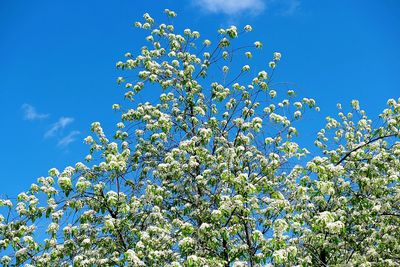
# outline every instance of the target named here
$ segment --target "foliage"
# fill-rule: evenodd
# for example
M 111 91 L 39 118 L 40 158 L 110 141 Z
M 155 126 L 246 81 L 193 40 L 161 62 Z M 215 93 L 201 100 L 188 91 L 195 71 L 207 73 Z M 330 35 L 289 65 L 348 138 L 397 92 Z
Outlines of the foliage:
M 137 22 L 135 26 L 150 32 L 146 39 L 151 45 L 143 47 L 137 56 L 127 52 L 125 60 L 117 63 L 118 68 L 127 72 L 127 78 L 119 77 L 117 82 L 126 88 L 127 109 L 115 104 L 112 108 L 120 111 L 122 119 L 112 140 L 106 136 L 99 122 L 92 123 L 93 135 L 84 140 L 91 147 L 86 164 L 80 162 L 63 170 L 51 169 L 47 177 L 42 177 L 15 200 L 1 199 L 0 240 L 1 261 L 2 265 L 49 266 L 262 266 L 270 264 L 276 266 L 326 266 L 330 265 L 393 266 L 400 264 L 400 189 L 399 184 L 400 156 L 399 128 L 400 124 L 400 103 L 392 98 L 376 123 L 372 122 L 354 99 L 351 112 L 345 113 L 340 106 L 338 117 L 328 117 L 326 127 L 318 133 L 315 143 L 321 152 L 312 158 L 307 149 L 300 147 L 294 140 L 297 134 L 295 126 L 307 109 L 319 109 L 312 98 L 298 98 L 293 90 L 279 93 L 274 89 L 272 76 L 281 59 L 281 53 L 275 52 L 267 70 L 252 71 L 247 63 L 239 68 L 232 60 L 251 61 L 253 50 L 262 48 L 262 43 L 258 41 L 251 45 L 239 45 L 238 36 L 253 30 L 248 24 L 241 32 L 234 26 L 220 30 L 217 41 L 201 40 L 199 32 L 185 29 L 182 35 L 175 33 L 173 23 L 157 25 L 149 14 L 144 14 L 144 23 Z M 135 104 L 143 90 L 156 90 L 160 87 L 163 91 L 155 105 L 149 102 Z M 169 18 L 177 16 L 173 11 L 165 10 Z M 222 78 L 214 79 L 219 71 Z

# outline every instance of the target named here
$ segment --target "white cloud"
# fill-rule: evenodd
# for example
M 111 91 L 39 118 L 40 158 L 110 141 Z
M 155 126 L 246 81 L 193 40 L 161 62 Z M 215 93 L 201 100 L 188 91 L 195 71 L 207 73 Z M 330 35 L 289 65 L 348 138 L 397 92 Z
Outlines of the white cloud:
M 23 110 L 24 114 L 24 119 L 32 121 L 34 120 L 38 120 L 43 119 L 49 117 L 49 114 L 46 114 L 37 112 L 36 108 L 34 106 L 24 103 L 21 108 Z
M 57 122 L 50 125 L 48 130 L 44 133 L 44 138 L 48 138 L 56 136 L 60 136 L 62 134 L 62 130 L 73 122 L 74 122 L 74 118 L 70 117 L 60 117 Z M 34 106 L 25 103 L 20 107 L 23 111 L 24 115 L 24 119 L 32 121 L 34 120 L 38 120 L 46 118 L 50 116 L 50 114 L 39 113 Z M 71 143 L 75 141 L 80 132 L 76 130 L 74 130 L 67 135 L 63 137 L 59 140 L 57 145 L 60 147 L 67 147 Z
M 262 12 L 265 8 L 265 4 L 263 0 L 195 0 L 194 3 L 205 11 L 212 13 L 223 13 L 229 15 L 236 15 L 242 12 L 250 12 L 254 14 Z
M 300 4 L 300 0 L 290 0 L 286 1 L 283 1 L 284 7 L 282 12 L 281 13 L 282 15 L 287 16 L 293 15 L 299 8 L 301 3 Z
M 52 137 L 59 131 L 63 129 L 74 121 L 74 118 L 68 117 L 60 117 L 58 121 L 56 123 L 52 124 L 51 128 L 47 131 L 44 135 L 45 138 Z
M 73 131 L 72 131 L 66 136 L 59 140 L 58 145 L 60 147 L 64 147 L 68 146 L 68 145 L 76 140 L 76 136 L 80 134 L 80 132 L 75 130 Z

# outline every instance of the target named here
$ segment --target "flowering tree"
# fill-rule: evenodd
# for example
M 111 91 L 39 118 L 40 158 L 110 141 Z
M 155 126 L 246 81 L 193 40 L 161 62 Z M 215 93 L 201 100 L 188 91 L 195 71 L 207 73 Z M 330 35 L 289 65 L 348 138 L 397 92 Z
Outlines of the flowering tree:
M 41 177 L 15 200 L 1 199 L 0 238 L 1 263 L 5 266 L 263 266 L 270 264 L 278 266 L 331 266 L 335 265 L 364 266 L 396 266 L 400 264 L 400 144 L 399 140 L 400 112 L 399 100 L 390 99 L 378 122 L 373 123 L 354 99 L 347 115 L 340 106 L 337 118 L 328 117 L 326 127 L 319 132 L 315 144 L 321 152 L 312 158 L 307 149 L 300 147 L 294 140 L 297 134 L 296 123 L 307 109 L 319 109 L 313 99 L 297 97 L 293 90 L 276 93 L 272 77 L 282 55 L 275 52 L 267 70 L 251 70 L 247 64 L 239 68 L 232 62 L 233 54 L 238 61 L 251 60 L 253 50 L 263 47 L 258 41 L 251 45 L 242 45 L 236 37 L 252 30 L 248 24 L 241 32 L 234 26 L 220 30 L 217 40 L 201 40 L 198 32 L 187 29 L 181 34 L 175 33 L 172 24 L 156 24 L 149 14 L 145 14 L 143 23 L 137 22 L 135 26 L 150 32 L 147 39 L 151 45 L 143 47 L 138 55 L 126 54 L 126 60 L 117 63 L 117 67 L 128 73 L 126 78 L 118 78 L 118 82 L 126 87 L 126 109 L 115 103 L 112 108 L 120 111 L 122 120 L 112 140 L 106 136 L 99 122 L 92 123 L 93 136 L 85 138 L 90 147 L 90 154 L 86 157 L 87 165 L 80 162 L 63 170 L 51 169 L 47 177 Z M 158 101 L 135 104 L 141 91 L 163 89 Z M 165 10 L 169 18 L 177 16 L 173 11 Z

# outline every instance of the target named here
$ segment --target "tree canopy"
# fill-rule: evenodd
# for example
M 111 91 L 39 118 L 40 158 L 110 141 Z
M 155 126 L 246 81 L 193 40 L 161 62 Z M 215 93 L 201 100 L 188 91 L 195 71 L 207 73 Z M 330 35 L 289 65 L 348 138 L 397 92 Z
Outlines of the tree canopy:
M 253 29 L 249 24 L 241 30 L 234 26 L 219 30 L 216 39 L 202 39 L 199 32 L 188 29 L 176 34 L 172 21 L 177 13 L 165 9 L 168 23 L 157 24 L 149 14 L 144 14 L 142 22 L 136 22 L 135 26 L 148 32 L 147 43 L 138 53 L 129 53 L 115 65 L 125 74 L 116 81 L 126 89 L 124 104 L 113 104 L 113 109 L 120 112 L 121 118 L 113 137 L 107 137 L 99 121 L 90 125 L 93 135 L 84 138 L 90 149 L 85 163 L 79 162 L 60 171 L 54 168 L 15 199 L 5 198 L 0 200 L 0 262 L 5 266 L 234 266 L 398 266 L 400 262 L 400 102 L 391 98 L 377 120 L 371 121 L 355 99 L 347 109 L 338 104 L 338 114 L 327 118 L 326 126 L 318 132 L 314 143 L 320 152 L 313 154 L 296 142 L 297 126 L 306 111 L 311 113 L 320 110 L 314 99 L 300 96 L 293 90 L 279 90 L 272 78 L 283 55 L 276 51 L 265 70 L 260 66 L 250 67 L 251 58 L 263 45 L 258 41 L 243 44 L 240 38 Z M 142 91 L 162 89 L 158 100 L 141 102 Z

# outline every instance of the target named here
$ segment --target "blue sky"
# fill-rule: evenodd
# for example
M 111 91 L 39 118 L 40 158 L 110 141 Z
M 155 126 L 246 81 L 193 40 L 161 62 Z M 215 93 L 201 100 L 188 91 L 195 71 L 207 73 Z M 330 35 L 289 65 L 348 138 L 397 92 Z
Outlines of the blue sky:
M 400 1 L 390 0 L 345 1 L 295 0 L 149 0 L 145 1 L 127 0 L 99 1 L 47 0 L 38 1 L 2 0 L 0 4 L 0 113 L 1 129 L 0 194 L 5 193 L 12 195 L 24 190 L 39 177 L 47 174 L 47 170 L 53 167 L 61 168 L 84 159 L 87 149 L 81 140 L 88 135 L 91 121 L 100 121 L 110 134 L 119 118 L 111 109 L 111 104 L 123 102 L 123 90 L 115 84 L 116 77 L 121 75 L 115 68 L 115 62 L 121 59 L 126 51 L 135 52 L 144 44 L 143 33 L 132 26 L 134 21 L 139 20 L 144 12 L 149 12 L 156 18 L 163 18 L 162 11 L 167 8 L 177 11 L 178 15 L 174 23 L 179 30 L 189 27 L 202 33 L 203 37 L 214 37 L 216 28 L 229 26 L 234 23 L 240 26 L 252 24 L 255 31 L 249 35 L 249 41 L 262 40 L 265 46 L 251 65 L 266 66 L 273 51 L 282 51 L 283 58 L 275 77 L 276 81 L 289 82 L 300 95 L 315 98 L 321 107 L 320 114 L 310 113 L 305 117 L 300 138 L 311 140 L 317 129 L 323 125 L 325 115 L 334 114 L 337 102 L 347 103 L 356 97 L 374 118 L 384 107 L 387 99 L 400 97 Z

